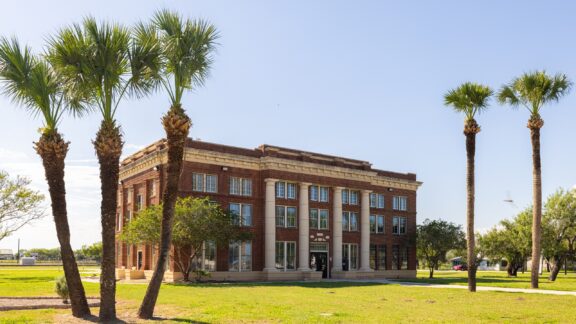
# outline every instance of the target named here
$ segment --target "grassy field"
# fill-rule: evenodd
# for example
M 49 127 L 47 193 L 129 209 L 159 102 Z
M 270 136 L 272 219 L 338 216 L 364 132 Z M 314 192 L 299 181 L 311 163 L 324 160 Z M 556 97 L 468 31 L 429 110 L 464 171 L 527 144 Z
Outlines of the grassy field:
M 519 272 L 517 278 L 511 277 L 507 277 L 506 271 L 479 271 L 477 274 L 477 285 L 482 286 L 504 287 L 511 288 L 530 288 L 530 271 L 523 274 Z M 434 279 L 428 279 L 429 273 L 427 270 L 418 270 L 417 279 L 411 280 L 402 280 L 404 281 L 429 283 L 438 284 L 463 285 L 467 285 L 467 271 L 455 271 L 451 270 L 445 271 L 438 271 L 434 272 Z M 540 289 L 571 291 L 576 291 L 576 273 L 570 271 L 566 276 L 562 271 L 558 276 L 557 280 L 553 282 L 548 280 L 548 273 L 545 272 L 540 278 L 539 285 Z
M 259 283 L 250 284 L 163 285 L 158 302 L 157 316 L 173 323 L 200 322 L 210 323 L 235 322 L 258 322 L 262 323 L 277 322 L 301 323 L 308 322 L 359 323 L 392 322 L 460 322 L 464 319 L 468 322 L 572 322 L 576 315 L 576 297 L 493 292 L 479 292 L 473 295 L 464 290 L 442 289 L 361 283 L 331 282 L 320 283 L 272 284 Z M 53 295 L 53 279 L 63 273 L 59 268 L 0 269 L 0 296 L 20 296 Z M 0 323 L 28 323 L 65 322 L 73 320 L 68 310 L 0 311 Z M 129 322 L 135 320 L 134 314 L 145 291 L 146 285 L 130 284 L 119 284 L 118 289 L 118 308 L 120 317 Z M 85 283 L 88 295 L 98 295 L 98 283 Z M 89 275 L 96 269 L 87 267 L 82 269 L 84 275 Z M 97 315 L 97 308 L 92 311 Z

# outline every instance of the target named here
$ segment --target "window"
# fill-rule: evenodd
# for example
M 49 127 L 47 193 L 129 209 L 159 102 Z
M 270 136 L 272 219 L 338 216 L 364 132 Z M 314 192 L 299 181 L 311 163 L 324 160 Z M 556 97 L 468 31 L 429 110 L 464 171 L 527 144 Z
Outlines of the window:
M 130 210 L 126 210 L 125 215 L 126 222 L 128 225 L 132 219 L 132 211 Z
M 192 262 L 193 269 L 197 270 L 216 271 L 216 245 L 214 241 L 210 240 L 208 241 L 204 241 L 202 247 L 202 251 L 199 251 L 195 256 Z
M 143 196 L 140 194 L 138 194 L 136 198 L 136 210 L 138 211 L 142 210 L 143 206 Z
M 229 245 L 229 271 L 235 271 L 239 272 L 244 271 L 252 271 L 252 250 L 251 241 L 232 241 Z
M 406 270 L 408 267 L 408 247 L 401 247 L 398 245 L 393 245 L 392 254 L 392 269 L 395 270 Z
M 386 245 L 379 245 L 371 244 L 370 247 L 370 265 L 371 269 L 376 270 L 386 270 Z
M 329 188 L 327 187 L 320 187 L 320 202 L 328 202 L 329 200 Z
M 233 224 L 243 226 L 252 226 L 252 205 L 246 204 L 230 203 L 229 208 L 230 213 L 231 212 L 232 216 L 232 220 Z
M 234 177 L 230 177 L 230 194 L 235 195 L 247 196 L 251 196 L 252 194 L 252 179 Z
M 407 211 L 407 197 L 403 196 L 394 196 L 393 199 L 393 210 Z
M 296 270 L 296 242 L 276 241 L 276 268 L 283 271 L 292 270 Z
M 342 267 L 344 271 L 355 270 L 357 269 L 358 263 L 358 245 L 356 244 L 343 244 L 342 247 Z
M 283 227 L 296 228 L 296 222 L 297 216 L 296 207 L 284 206 L 276 206 L 276 227 Z
M 310 219 L 310 228 L 312 229 L 327 230 L 328 228 L 328 220 L 329 214 L 328 210 L 324 209 L 310 209 L 309 217 Z
M 313 201 L 318 201 L 319 199 L 318 186 L 310 186 L 310 200 Z
M 345 189 L 343 189 L 342 192 L 342 204 L 349 204 L 349 190 Z
M 128 189 L 127 196 L 127 202 L 130 203 L 132 202 L 133 190 L 134 189 Z
M 344 211 L 342 215 L 342 227 L 343 231 L 358 231 L 358 213 L 352 212 Z
M 193 173 L 193 191 L 202 192 L 217 193 L 217 175 L 211 175 L 200 173 Z
M 117 232 L 121 231 L 122 227 L 122 220 L 120 216 L 120 213 L 117 212 L 116 215 L 116 230 Z
M 350 191 L 350 204 L 353 205 L 358 205 L 359 197 L 359 192 L 357 191 Z
M 373 233 L 384 233 L 384 216 L 382 215 L 370 215 L 370 232 Z
M 370 207 L 373 208 L 384 208 L 384 196 L 383 194 L 371 193 L 370 196 Z
M 406 217 L 396 216 L 394 216 L 393 219 L 393 230 L 392 228 L 393 234 L 406 234 L 406 226 L 407 222 Z
M 407 270 L 408 268 L 408 247 L 405 247 L 401 249 L 400 253 L 401 263 L 400 261 L 401 270 Z
M 277 198 L 290 199 L 296 199 L 296 184 L 294 183 L 280 182 L 276 182 L 276 196 Z

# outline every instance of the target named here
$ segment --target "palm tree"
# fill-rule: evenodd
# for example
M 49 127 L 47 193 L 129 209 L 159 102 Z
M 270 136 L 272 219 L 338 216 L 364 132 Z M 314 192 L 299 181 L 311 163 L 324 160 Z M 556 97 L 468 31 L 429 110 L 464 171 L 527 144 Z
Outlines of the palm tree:
M 476 135 L 481 130 L 475 119 L 475 115 L 487 109 L 488 100 L 492 96 L 493 92 L 489 87 L 475 83 L 467 82 L 454 89 L 449 91 L 444 95 L 445 105 L 450 106 L 457 112 L 464 113 L 465 117 L 464 126 L 464 134 L 466 138 L 467 168 L 466 180 L 467 188 L 467 248 L 468 270 L 468 288 L 470 292 L 476 292 L 476 265 L 477 267 L 475 248 L 474 215 L 475 193 L 475 157 Z
M 106 23 L 98 24 L 94 18 L 89 17 L 83 20 L 82 24 L 75 24 L 60 31 L 57 36 L 50 39 L 48 58 L 63 81 L 72 99 L 72 103 L 85 109 L 98 110 L 102 117 L 101 125 L 93 142 L 100 166 L 101 192 L 101 217 L 103 250 L 100 283 L 101 304 L 99 317 L 101 321 L 110 321 L 116 319 L 115 298 L 115 236 L 119 163 L 123 145 L 121 130 L 115 118 L 116 112 L 121 99 L 127 94 L 141 96 L 154 90 L 159 80 L 157 73 L 159 61 L 156 44 L 142 43 L 136 32 L 132 40 L 130 31 L 121 25 Z M 88 103 L 82 105 L 82 100 Z
M 171 101 L 171 107 L 163 117 L 162 122 L 167 138 L 168 155 L 166 188 L 163 195 L 163 212 L 160 251 L 154 272 L 138 313 L 139 317 L 145 319 L 152 318 L 161 283 L 164 275 L 167 258 L 170 247 L 172 227 L 174 216 L 174 208 L 178 192 L 178 187 L 182 166 L 184 147 L 191 125 L 191 121 L 182 106 L 182 97 L 185 91 L 203 85 L 212 63 L 212 54 L 215 48 L 218 34 L 214 26 L 202 20 L 184 20 L 179 14 L 165 10 L 156 13 L 148 30 L 154 28 L 158 32 L 150 37 L 157 39 L 162 50 L 161 57 L 163 63 L 162 72 L 163 77 L 161 83 L 168 93 Z
M 22 105 L 35 116 L 42 116 L 44 124 L 40 131 L 41 135 L 39 140 L 35 144 L 35 150 L 42 160 L 45 171 L 45 176 L 48 183 L 52 210 L 61 252 L 66 281 L 68 285 L 73 316 L 79 317 L 90 316 L 90 312 L 74 255 L 70 242 L 70 233 L 67 215 L 66 198 L 64 175 L 65 167 L 65 160 L 68 150 L 69 142 L 65 142 L 62 136 L 58 131 L 58 126 L 64 112 L 70 108 L 67 104 L 66 96 L 51 67 L 43 60 L 33 55 L 29 47 L 22 48 L 16 39 L 9 40 L 5 38 L 0 38 L 0 79 L 4 86 L 4 92 L 17 103 Z
M 504 85 L 498 94 L 498 99 L 501 104 L 508 103 L 513 107 L 523 106 L 529 111 L 530 115 L 527 126 L 530 130 L 531 136 L 533 168 L 533 212 L 532 235 L 532 250 L 531 283 L 531 288 L 538 288 L 539 268 L 539 263 L 541 252 L 541 235 L 542 201 L 541 166 L 540 149 L 540 130 L 543 126 L 544 122 L 540 115 L 541 108 L 547 103 L 552 102 L 556 102 L 570 91 L 571 83 L 565 74 L 557 74 L 553 76 L 547 75 L 545 71 L 535 71 L 537 72 L 526 73 L 517 78 L 513 79 L 508 85 Z

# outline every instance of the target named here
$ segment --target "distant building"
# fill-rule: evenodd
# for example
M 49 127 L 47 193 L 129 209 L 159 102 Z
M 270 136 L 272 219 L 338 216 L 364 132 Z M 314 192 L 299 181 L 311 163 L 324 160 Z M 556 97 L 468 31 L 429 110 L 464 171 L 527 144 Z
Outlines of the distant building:
M 213 280 L 299 280 L 309 278 L 395 278 L 416 276 L 416 192 L 420 185 L 415 174 L 406 174 L 373 169 L 369 162 L 266 145 L 253 149 L 247 149 L 196 141 L 188 140 L 185 149 L 183 170 L 179 187 L 179 196 L 207 197 L 238 216 L 237 224 L 254 234 L 252 241 L 231 242 L 225 246 L 216 246 L 208 241 L 198 263 L 211 274 Z M 127 158 L 121 163 L 117 225 L 117 234 L 136 215 L 137 211 L 149 205 L 159 203 L 165 186 L 167 154 L 166 141 L 158 141 Z M 147 245 L 128 245 L 116 239 L 117 268 L 143 270 L 149 277 L 158 257 L 158 248 Z M 180 273 L 175 273 L 174 260 L 170 260 L 166 279 L 177 279 Z
M 0 249 L 0 260 L 13 260 L 14 258 L 14 254 L 12 250 L 10 249 Z

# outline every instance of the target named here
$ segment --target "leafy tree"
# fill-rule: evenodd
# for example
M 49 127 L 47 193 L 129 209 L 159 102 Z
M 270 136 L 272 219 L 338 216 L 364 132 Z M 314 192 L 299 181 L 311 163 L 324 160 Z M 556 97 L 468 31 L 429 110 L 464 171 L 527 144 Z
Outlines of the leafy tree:
M 61 260 L 61 249 L 59 248 L 31 248 L 33 249 L 26 250 L 26 255 L 29 256 L 35 255 L 37 260 L 49 260 L 47 261 Z
M 532 210 L 529 208 L 520 213 L 512 220 L 504 220 L 500 222 L 500 226 L 495 227 L 483 235 L 479 235 L 478 242 L 479 252 L 484 256 L 495 262 L 501 262 L 504 258 L 507 262 L 507 272 L 509 276 L 517 276 L 517 271 L 523 267 L 530 255 L 531 243 L 531 221 Z
M 543 217 L 543 226 L 542 245 L 544 256 L 548 258 L 552 264 L 552 269 L 549 278 L 550 281 L 555 281 L 563 263 L 573 250 L 574 242 L 576 239 L 576 190 L 567 191 L 560 189 L 547 199 L 545 206 L 545 211 Z
M 517 78 L 513 79 L 509 84 L 502 87 L 498 94 L 498 100 L 502 103 L 507 103 L 514 107 L 522 106 L 529 111 L 530 117 L 527 126 L 530 130 L 531 136 L 533 168 L 533 206 L 532 239 L 532 254 L 531 283 L 531 288 L 538 288 L 539 268 L 539 263 L 541 251 L 542 190 L 541 175 L 540 140 L 540 130 L 543 126 L 544 122 L 540 115 L 541 108 L 546 104 L 552 102 L 556 102 L 570 91 L 571 83 L 565 74 L 557 74 L 553 76 L 549 76 L 545 71 L 535 71 L 537 72 L 526 73 Z
M 68 300 L 70 297 L 69 291 L 65 276 L 60 276 L 62 277 L 56 278 L 55 285 L 55 291 L 58 295 L 58 296 L 62 298 L 64 304 L 68 304 Z
M 423 224 L 417 226 L 417 251 L 418 259 L 425 261 L 425 265 L 429 268 L 429 278 L 433 278 L 434 270 L 438 267 L 441 262 L 446 262 L 446 256 L 448 251 L 453 249 L 464 248 L 466 245 L 466 238 L 461 226 L 442 220 L 432 220 L 426 219 Z
M 81 249 L 76 251 L 78 255 L 82 255 L 85 259 L 92 260 L 99 262 L 101 261 L 102 257 L 102 242 L 97 242 L 90 245 L 83 245 Z
M 138 312 L 138 316 L 143 319 L 151 319 L 164 275 L 166 261 L 171 241 L 174 208 L 176 201 L 185 145 L 191 125 L 191 121 L 182 106 L 182 98 L 185 91 L 194 89 L 204 84 L 212 63 L 212 58 L 218 34 L 214 26 L 203 20 L 196 20 L 184 19 L 177 13 L 163 10 L 156 13 L 150 25 L 140 25 L 141 34 L 150 44 L 157 43 L 160 50 L 159 57 L 162 63 L 158 71 L 161 77 L 159 81 L 170 97 L 171 107 L 161 120 L 166 133 L 167 143 L 167 177 L 166 186 L 163 197 L 163 205 L 162 230 L 159 255 L 155 269 L 144 298 Z
M 62 30 L 49 40 L 48 58 L 66 87 L 66 91 L 70 96 L 72 105 L 83 110 L 97 110 L 103 118 L 93 143 L 100 165 L 101 192 L 102 196 L 101 207 L 102 239 L 103 245 L 100 284 L 101 305 L 99 317 L 101 321 L 111 321 L 116 318 L 115 297 L 116 284 L 115 277 L 115 235 L 119 162 L 123 146 L 121 131 L 115 117 L 119 104 L 126 94 L 140 97 L 154 90 L 158 59 L 157 46 L 141 42 L 137 29 L 133 37 L 128 29 L 118 24 L 106 23 L 98 23 L 92 16 L 83 20 L 82 24 L 75 24 Z
M 62 116 L 67 111 L 79 113 L 69 101 L 68 94 L 63 88 L 61 80 L 57 78 L 51 65 L 32 54 L 30 47 L 22 47 L 16 39 L 9 40 L 5 38 L 0 38 L 0 80 L 4 86 L 5 93 L 32 113 L 33 116 L 42 116 L 44 125 L 40 130 L 40 139 L 35 144 L 35 150 L 42 160 L 51 200 L 51 205 L 58 238 L 60 244 L 64 270 L 70 291 L 72 314 L 80 318 L 91 314 L 87 302 L 70 241 L 70 233 L 67 215 L 65 182 L 64 178 L 65 160 L 69 145 L 58 131 L 58 126 Z
M 476 292 L 476 260 L 474 230 L 474 214 L 475 192 L 475 157 L 476 135 L 481 130 L 475 119 L 476 114 L 487 109 L 489 100 L 493 93 L 489 87 L 476 83 L 466 82 L 457 88 L 447 92 L 444 97 L 446 106 L 452 106 L 455 111 L 465 115 L 464 128 L 464 134 L 466 138 L 467 170 L 466 178 L 467 188 L 467 240 L 468 272 L 468 288 L 470 292 Z
M 220 206 L 211 202 L 206 198 L 201 199 L 188 197 L 178 199 L 175 206 L 175 214 L 172 241 L 174 247 L 172 256 L 176 266 L 183 275 L 185 281 L 189 281 L 189 276 L 193 268 L 192 260 L 202 252 L 204 242 L 213 241 L 218 245 L 226 245 L 232 240 L 245 240 L 250 238 L 251 234 L 243 230 L 232 222 L 232 218 L 230 214 L 222 210 Z M 156 245 L 160 242 L 162 237 L 160 227 L 162 220 L 162 205 L 153 205 L 139 212 L 136 217 L 124 228 L 121 239 L 131 244 L 147 244 Z
M 19 177 L 12 180 L 6 172 L 0 171 L 0 241 L 26 225 L 45 216 L 44 211 L 41 206 L 44 198 L 40 193 L 29 188 L 30 180 L 25 178 Z

